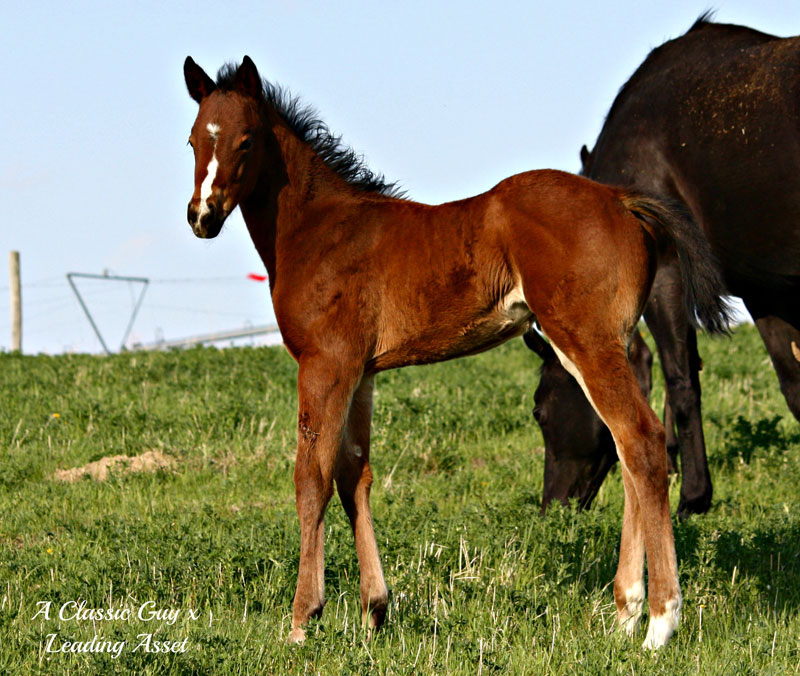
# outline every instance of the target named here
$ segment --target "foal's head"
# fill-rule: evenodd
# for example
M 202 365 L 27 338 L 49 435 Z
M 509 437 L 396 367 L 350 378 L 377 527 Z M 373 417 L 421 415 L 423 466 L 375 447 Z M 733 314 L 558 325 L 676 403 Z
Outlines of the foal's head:
M 188 207 L 188 220 L 196 236 L 202 238 L 213 238 L 219 233 L 226 218 L 240 202 L 252 193 L 260 173 L 263 160 L 264 144 L 259 142 L 262 131 L 260 108 L 263 97 L 262 80 L 252 60 L 246 55 L 235 73 L 232 87 L 221 88 L 188 56 L 184 64 L 184 74 L 189 93 L 200 106 L 189 140 L 195 154 L 195 185 L 193 195 Z

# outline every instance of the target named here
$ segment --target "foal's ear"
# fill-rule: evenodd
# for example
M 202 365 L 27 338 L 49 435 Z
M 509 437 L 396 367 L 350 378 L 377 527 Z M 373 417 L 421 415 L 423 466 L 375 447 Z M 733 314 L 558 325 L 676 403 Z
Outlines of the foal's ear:
M 260 97 L 263 93 L 263 87 L 261 78 L 254 63 L 249 56 L 245 55 L 241 64 L 238 68 L 235 75 L 235 82 L 237 90 L 244 95 L 256 98 Z
M 540 356 L 544 361 L 548 361 L 557 357 L 556 356 L 554 350 L 532 326 L 522 335 L 526 346 Z
M 190 56 L 187 56 L 184 65 L 184 72 L 185 80 L 190 96 L 198 103 L 216 89 L 216 85 L 200 66 L 198 66 Z

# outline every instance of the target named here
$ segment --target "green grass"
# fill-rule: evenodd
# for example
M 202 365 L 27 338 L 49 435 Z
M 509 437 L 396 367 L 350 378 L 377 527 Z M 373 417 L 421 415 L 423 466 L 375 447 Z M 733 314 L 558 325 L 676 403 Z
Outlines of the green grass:
M 541 437 L 530 414 L 539 361 L 518 341 L 472 359 L 381 374 L 377 379 L 372 458 L 376 478 L 372 500 L 377 535 L 392 599 L 385 629 L 368 641 L 360 628 L 357 562 L 349 526 L 335 497 L 326 517 L 326 612 L 311 624 L 305 646 L 286 646 L 299 553 L 299 529 L 294 507 L 295 365 L 282 349 L 241 349 L 127 354 L 110 357 L 0 355 L 0 674 L 493 674 L 800 674 L 800 429 L 786 408 L 764 349 L 753 327 L 742 327 L 733 339 L 701 340 L 706 435 L 715 486 L 714 505 L 709 515 L 674 524 L 685 607 L 681 627 L 668 647 L 655 654 L 642 651 L 643 631 L 630 640 L 615 632 L 611 585 L 616 565 L 623 496 L 618 472 L 607 479 L 592 510 L 579 514 L 561 507 L 540 518 L 543 457 Z M 105 482 L 56 483 L 52 472 L 116 454 L 134 455 L 157 449 L 174 459 L 175 471 L 136 475 L 117 473 Z M 48 654 L 44 649 L 50 634 L 57 634 L 53 646 L 98 637 L 127 642 L 118 659 L 106 653 Z M 61 604 L 83 600 L 88 608 L 131 608 L 132 619 L 58 621 Z M 186 641 L 187 652 L 172 655 L 132 650 L 148 632 L 155 641 Z M 137 620 L 136 610 L 150 600 L 156 610 L 181 610 L 176 622 Z M 657 371 L 654 407 L 661 411 L 664 387 Z M 46 601 L 53 602 L 49 621 L 36 613 Z M 674 508 L 679 493 L 676 482 L 670 490 Z

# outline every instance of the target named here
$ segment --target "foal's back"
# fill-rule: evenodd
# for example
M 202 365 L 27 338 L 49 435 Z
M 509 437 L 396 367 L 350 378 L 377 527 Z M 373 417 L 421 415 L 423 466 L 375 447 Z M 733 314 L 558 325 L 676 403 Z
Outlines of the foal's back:
M 620 295 L 620 284 L 638 288 L 648 283 L 641 263 L 648 260 L 647 235 L 640 222 L 621 204 L 619 191 L 561 171 L 531 171 L 506 179 L 491 190 L 470 199 L 433 206 L 407 202 L 402 206 L 392 200 L 367 200 L 360 209 L 357 241 L 345 247 L 350 253 L 338 263 L 350 271 L 345 292 L 361 308 L 376 343 L 368 361 L 374 371 L 453 358 L 489 349 L 524 331 L 536 317 L 547 318 L 571 304 L 576 312 L 586 312 L 579 305 L 591 296 L 606 307 Z M 642 301 L 635 293 L 619 309 L 619 323 L 627 323 Z

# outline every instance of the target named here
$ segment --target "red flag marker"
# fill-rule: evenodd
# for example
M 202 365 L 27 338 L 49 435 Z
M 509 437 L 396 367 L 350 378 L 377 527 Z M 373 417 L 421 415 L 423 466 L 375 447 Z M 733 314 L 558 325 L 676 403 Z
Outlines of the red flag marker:
M 249 273 L 247 276 L 248 279 L 253 281 L 262 282 L 266 281 L 269 278 L 265 275 L 262 275 L 254 273 Z

